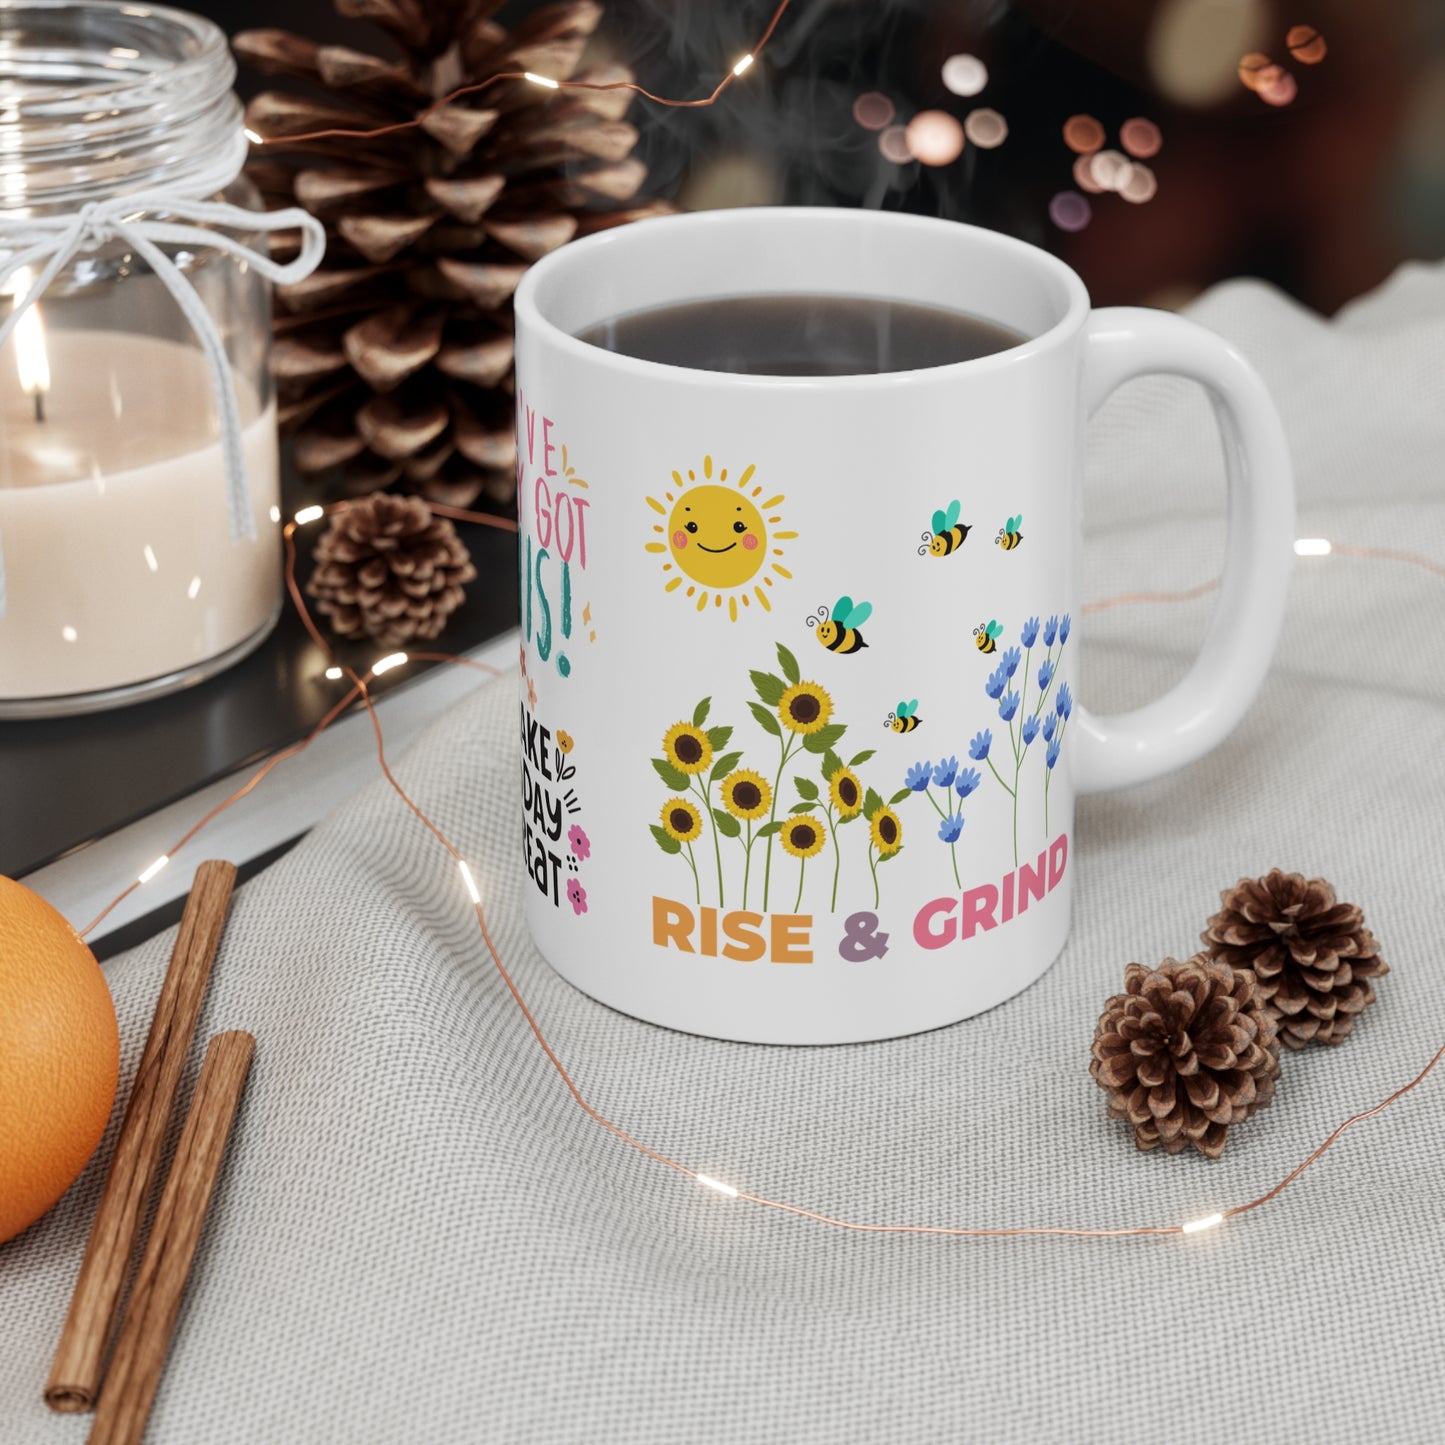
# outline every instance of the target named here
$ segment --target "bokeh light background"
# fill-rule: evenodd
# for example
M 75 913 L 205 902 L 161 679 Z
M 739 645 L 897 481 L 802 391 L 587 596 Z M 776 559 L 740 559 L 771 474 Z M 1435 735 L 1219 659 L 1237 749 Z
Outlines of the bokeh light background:
M 1055 251 L 1081 271 L 1096 302 L 1178 305 L 1224 276 L 1260 275 L 1326 314 L 1382 280 L 1402 259 L 1445 255 L 1445 0 L 795 0 L 760 62 L 711 109 L 668 112 L 639 101 L 629 113 L 652 173 L 651 189 L 688 209 L 779 203 L 861 206 L 942 215 L 1005 231 Z M 598 47 L 630 65 L 647 87 L 668 95 L 701 95 L 756 41 L 776 0 L 606 0 Z M 192 0 L 225 27 L 283 25 L 344 43 L 356 33 L 322 0 Z M 498 8 L 502 22 L 543 7 L 524 0 Z

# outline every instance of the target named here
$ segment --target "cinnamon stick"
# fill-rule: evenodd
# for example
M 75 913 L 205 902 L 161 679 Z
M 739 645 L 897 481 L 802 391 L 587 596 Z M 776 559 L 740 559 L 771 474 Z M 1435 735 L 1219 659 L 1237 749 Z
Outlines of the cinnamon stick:
M 45 1389 L 46 1403 L 54 1410 L 72 1414 L 93 1409 L 104 1370 L 105 1357 L 141 1220 L 150 1195 L 182 1072 L 190 1048 L 237 874 L 232 863 L 204 861 L 197 870 L 159 998 Z
M 182 1302 L 183 1295 L 253 1055 L 255 1041 L 251 1034 L 234 1030 L 211 1038 L 147 1245 L 130 1297 L 91 1429 L 88 1445 L 138 1445 L 144 1434 Z

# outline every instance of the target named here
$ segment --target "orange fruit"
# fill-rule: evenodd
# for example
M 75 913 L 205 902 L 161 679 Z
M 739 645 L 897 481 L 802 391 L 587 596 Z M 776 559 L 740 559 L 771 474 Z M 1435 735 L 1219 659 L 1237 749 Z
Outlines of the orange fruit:
M 108 986 L 90 950 L 63 917 L 45 900 L 16 882 L 0 876 L 0 1243 L 18 1234 L 55 1204 L 83 1169 L 103 1135 L 115 1096 L 119 1059 L 118 1025 Z

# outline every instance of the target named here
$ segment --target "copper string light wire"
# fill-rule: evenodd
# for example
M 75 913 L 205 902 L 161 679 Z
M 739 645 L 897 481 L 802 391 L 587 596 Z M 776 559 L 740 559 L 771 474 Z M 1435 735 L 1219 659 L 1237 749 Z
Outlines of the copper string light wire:
M 865 1233 L 979 1237 L 1051 1236 L 1092 1239 L 1193 1234 L 1253 1211 L 1275 1199 L 1330 1149 L 1352 1126 L 1383 1112 L 1421 1084 L 1445 1057 L 1443 1043 L 1417 1075 L 1377 1104 L 1345 1119 L 1306 1157 L 1270 1189 L 1251 1200 L 1183 1224 L 1130 1226 L 1110 1229 L 1055 1226 L 969 1227 L 850 1220 L 737 1188 L 701 1172 L 639 1141 L 588 1101 L 549 1042 L 503 960 L 491 936 L 481 898 L 465 858 L 396 779 L 387 760 L 382 729 L 365 676 L 345 666 L 353 686 L 302 741 L 274 755 L 241 788 L 211 810 L 172 847 L 177 852 L 212 819 L 251 792 L 278 763 L 303 751 L 358 697 L 371 722 L 381 772 L 408 810 L 428 829 L 459 866 L 489 957 L 537 1042 L 577 1106 L 593 1120 L 637 1152 L 725 1196 L 836 1228 Z M 297 520 L 284 527 L 286 586 L 308 635 L 332 658 L 332 648 L 311 617 L 295 577 Z M 1394 549 L 1324 543 L 1312 555 L 1335 554 L 1408 563 L 1445 578 L 1445 567 L 1419 555 Z M 1085 606 L 1085 614 L 1130 601 L 1182 601 L 1201 596 L 1218 585 L 1218 580 L 1184 592 L 1126 594 Z M 518 524 L 510 520 L 431 503 L 438 515 L 515 532 Z M 406 653 L 407 659 L 459 663 L 497 674 L 499 670 L 452 653 Z M 119 903 L 141 884 L 134 882 L 81 932 L 86 935 Z M 344 501 L 303 511 L 308 521 L 351 505 Z
M 634 82 L 618 81 L 603 83 L 554 79 L 528 71 L 499 72 L 479 81 L 458 88 L 441 97 L 411 119 L 374 128 L 329 128 L 300 133 L 267 137 L 250 130 L 246 133 L 254 144 L 296 144 L 329 138 L 372 139 L 420 127 L 428 117 L 459 99 L 506 81 L 524 81 L 550 90 L 630 91 L 662 107 L 681 109 L 705 108 L 715 104 L 728 87 L 752 65 L 771 38 L 792 0 L 780 0 L 766 28 L 755 45 L 738 60 L 706 97 L 688 100 L 663 97 Z

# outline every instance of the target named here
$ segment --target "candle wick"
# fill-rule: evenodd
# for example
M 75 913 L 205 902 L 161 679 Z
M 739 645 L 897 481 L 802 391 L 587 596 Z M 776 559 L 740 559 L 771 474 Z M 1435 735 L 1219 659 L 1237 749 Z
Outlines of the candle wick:
M 45 413 L 44 390 L 38 387 L 33 394 L 35 419 L 37 423 L 44 423 L 46 419 Z

